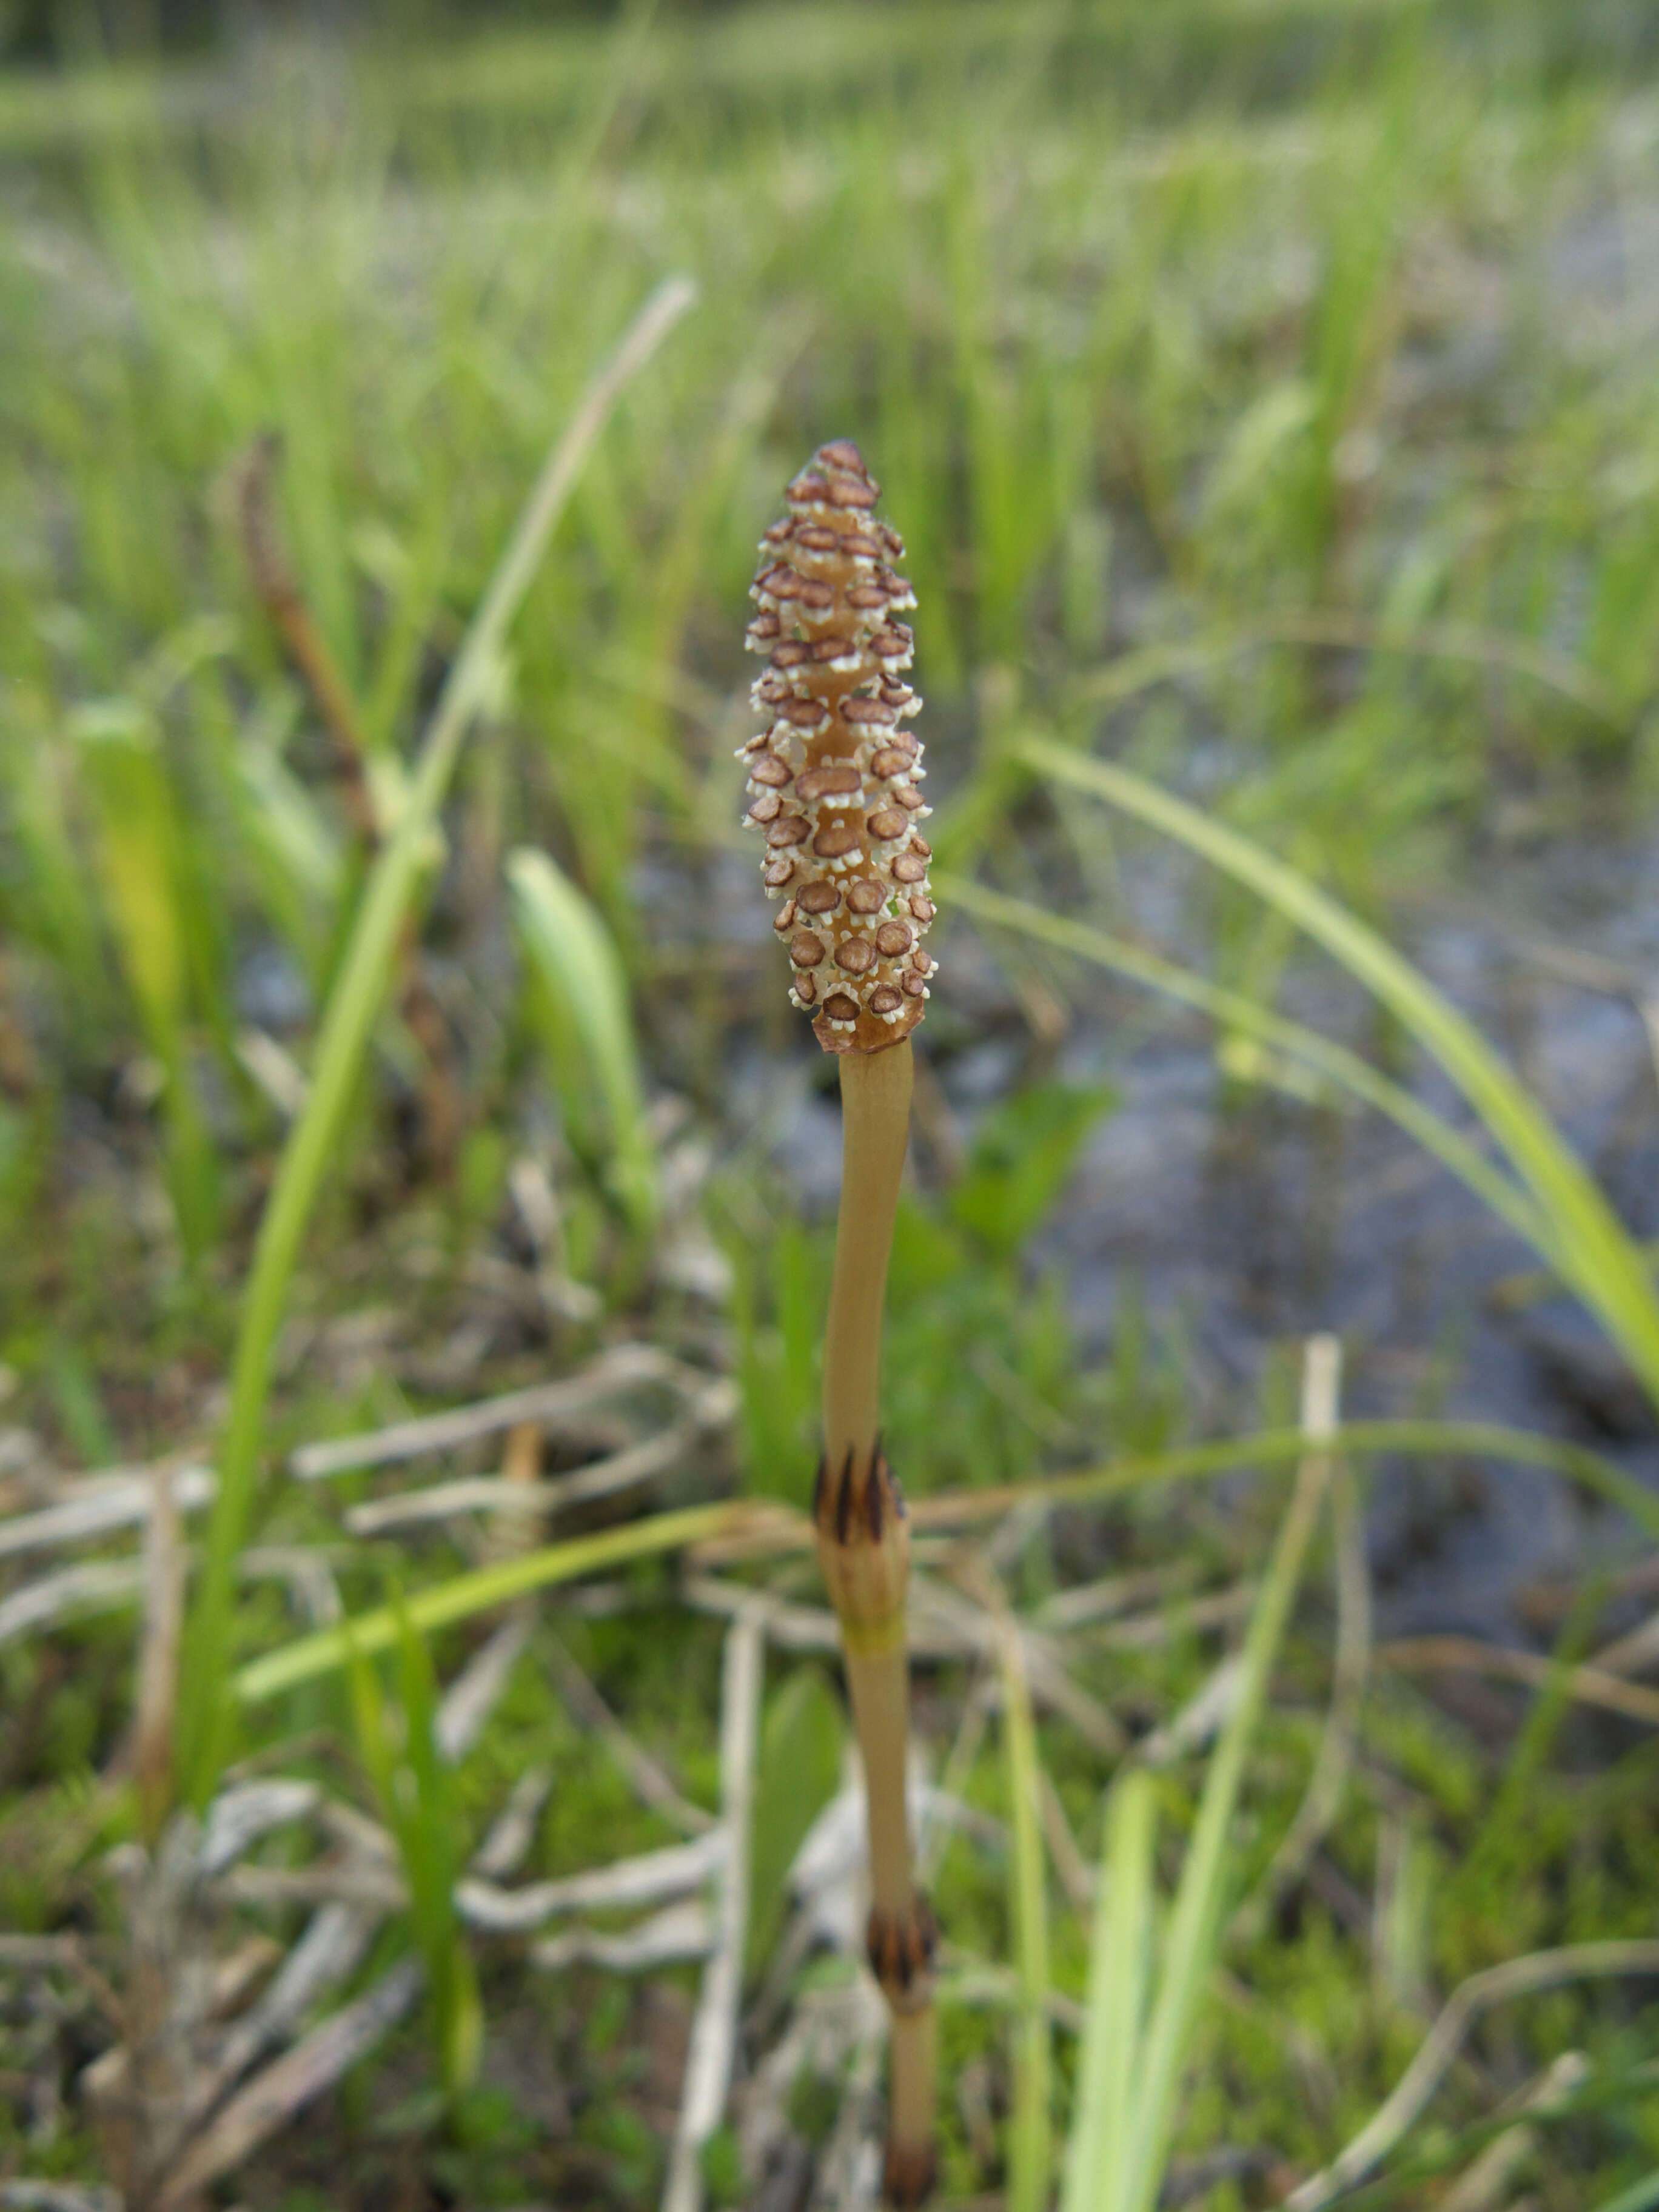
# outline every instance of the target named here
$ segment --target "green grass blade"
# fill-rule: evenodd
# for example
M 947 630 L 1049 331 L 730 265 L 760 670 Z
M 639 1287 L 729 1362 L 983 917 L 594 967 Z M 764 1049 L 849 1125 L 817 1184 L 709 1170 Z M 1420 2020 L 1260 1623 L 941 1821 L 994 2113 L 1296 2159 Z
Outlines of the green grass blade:
M 1000 1644 L 1004 1703 L 1003 1739 L 1011 1838 L 1010 1885 L 1018 1994 L 1014 2057 L 1014 2096 L 1009 2136 L 1008 2212 L 1041 2212 L 1048 2202 L 1051 2163 L 1052 2057 L 1047 2004 L 1050 1977 L 1043 1848 L 1038 1824 L 1038 1756 L 1030 1694 L 1017 1628 L 1005 1615 Z
M 725 1245 L 732 1264 L 732 1322 L 735 1339 L 733 1364 L 739 1389 L 749 1493 L 792 1499 L 803 1494 L 816 1444 L 818 1346 L 827 1291 L 827 1273 L 817 1248 L 801 1224 L 785 1218 L 768 1240 L 745 1235 L 735 1225 Z
M 647 1127 L 626 978 L 613 939 L 599 911 L 544 852 L 521 848 L 510 854 L 506 864 L 520 935 L 544 996 L 553 1051 L 553 1073 L 575 1143 L 605 1154 L 605 1181 L 635 1231 L 647 1231 L 656 1212 L 656 1154 Z
M 1359 1055 L 1246 997 L 1114 936 L 968 879 L 935 872 L 934 884 L 947 908 L 957 908 L 994 925 L 1010 928 L 1100 965 L 1203 1012 L 1316 1069 L 1357 1099 L 1383 1114 L 1424 1146 L 1553 1266 L 1558 1264 L 1552 1221 L 1533 1200 L 1437 1113 L 1381 1074 Z
M 179 1774 L 189 1802 L 204 1805 L 216 1779 L 228 1716 L 222 1689 L 228 1673 L 236 1566 L 251 1519 L 274 1352 L 301 1238 L 338 1140 L 388 981 L 398 933 L 427 864 L 431 832 L 471 722 L 494 692 L 504 638 L 592 444 L 622 390 L 693 300 L 693 287 L 677 277 L 658 289 L 611 361 L 599 371 L 549 455 L 449 674 L 410 777 L 406 804 L 372 872 L 320 1030 L 306 1105 L 289 1136 L 258 1233 L 233 1363 L 230 1401 L 203 1575 L 188 1625 L 179 1702 Z
M 439 1687 L 427 1645 L 412 1622 L 400 1591 L 394 1591 L 401 1686 L 406 1727 L 405 1771 L 413 1783 L 407 1801 L 388 1810 L 397 1831 L 410 1888 L 416 1933 L 426 1963 L 440 2077 L 452 2109 L 474 2085 L 482 2050 L 483 2010 L 472 1957 L 455 1907 L 454 1889 L 464 1863 L 460 1807 L 438 1740 Z
M 1200 2006 L 1219 1953 L 1229 1885 L 1228 1844 L 1248 1756 L 1267 1695 L 1269 1679 L 1323 1497 L 1327 1462 L 1322 1455 L 1304 1461 L 1249 1626 L 1242 1657 L 1237 1697 L 1210 1762 L 1194 1832 L 1183 1864 L 1153 2007 L 1137 2069 L 1136 2097 L 1121 2198 L 1121 2212 L 1152 2212 L 1159 2195 L 1178 2093 Z
M 1594 1182 L 1520 1082 L 1467 1018 L 1383 939 L 1292 867 L 1236 831 L 1126 769 L 1070 751 L 1051 741 L 1026 738 L 1017 749 L 1026 764 L 1057 782 L 1098 798 L 1171 836 L 1263 898 L 1320 944 L 1389 1008 L 1455 1083 L 1553 1225 L 1557 1263 L 1568 1283 L 1603 1323 L 1659 1403 L 1659 1300 L 1639 1252 Z
M 384 1698 L 378 1679 L 348 1620 L 343 1623 L 343 1655 L 347 1671 L 350 1705 L 360 1753 L 375 1794 L 383 1808 L 395 1803 L 394 1761 L 386 1721 Z
M 1594 2212 L 1655 2212 L 1655 2208 L 1659 2208 L 1659 2173 L 1651 2173 L 1596 2207 Z
M 743 1508 L 718 1504 L 675 1511 L 538 1551 L 452 1578 L 408 1598 L 404 1611 L 411 1627 L 425 1634 L 536 1591 L 605 1567 L 632 1562 L 735 1531 L 746 1517 Z M 240 1705 L 254 1705 L 343 1666 L 354 1647 L 368 1655 L 392 1647 L 400 1633 L 398 1613 L 385 1605 L 359 1616 L 349 1625 L 310 1634 L 245 1665 L 230 1678 L 230 1695 Z
M 1140 2060 L 1152 1917 L 1156 1796 L 1152 1777 L 1142 1768 L 1122 1773 L 1109 1796 L 1092 1942 L 1087 2007 L 1073 2100 L 1073 2123 L 1067 2147 L 1061 2212 L 1115 2212 L 1121 2201 L 1127 2145 Z
M 180 1237 L 191 1267 L 204 1262 L 218 1235 L 219 1164 L 196 1099 L 189 1065 L 192 942 L 203 937 L 186 897 L 183 860 L 186 840 L 162 757 L 160 727 L 138 700 L 118 698 L 83 708 L 71 720 L 84 781 L 98 823 L 98 877 L 107 918 L 149 1047 L 164 1074 L 161 1109 L 167 1132 L 167 1183 Z
M 440 2075 L 447 2098 L 453 2106 L 475 2081 L 483 2022 L 476 1974 L 454 1904 L 454 1887 L 460 1869 L 459 1812 L 437 1741 L 438 1689 L 429 1656 L 396 1590 L 390 1603 L 397 1633 L 402 1706 L 400 1741 L 388 1722 L 386 1701 L 368 1653 L 349 1620 L 344 1626 L 350 1698 L 359 1747 L 385 1820 L 396 1843 L 408 1893 L 410 1923 L 423 1963 Z
M 741 1503 L 719 1503 L 661 1514 L 588 1537 L 577 1538 L 449 1579 L 408 1600 L 409 1620 L 423 1633 L 606 1566 L 641 1559 L 754 1527 L 752 1510 Z M 1164 1481 L 1211 1478 L 1292 1461 L 1306 1453 L 1306 1438 L 1298 1429 L 1269 1431 L 962 1496 L 914 1499 L 910 1516 L 917 1528 L 998 1518 L 1018 1507 L 1056 1508 L 1097 1502 Z M 1334 1431 L 1330 1448 L 1351 1457 L 1371 1454 L 1482 1457 L 1548 1468 L 1621 1509 L 1659 1541 L 1659 1501 L 1619 1464 L 1584 1447 L 1492 1423 L 1384 1420 L 1346 1425 Z M 230 1678 L 230 1695 L 240 1704 L 253 1705 L 338 1668 L 347 1658 L 349 1641 L 343 1628 L 331 1628 L 306 1636 L 246 1663 Z M 367 1652 L 387 1648 L 396 1638 L 396 1615 L 386 1607 L 357 1618 L 352 1631 Z M 805 1550 L 813 1540 L 803 1516 L 793 1524 L 793 1538 Z
M 1242 629 L 1151 645 L 1123 653 L 1081 678 L 1067 696 L 1072 707 L 1111 708 L 1169 682 L 1180 680 L 1237 657 L 1271 647 L 1333 649 L 1417 659 L 1443 659 L 1520 675 L 1554 691 L 1621 737 L 1632 727 L 1632 712 L 1622 698 L 1592 670 L 1551 653 L 1531 638 L 1450 622 L 1420 623 L 1407 629 L 1370 621 L 1335 610 L 1310 609 L 1269 615 Z
M 790 1905 L 789 1875 L 798 1852 L 815 1820 L 836 1793 L 841 1777 L 844 1729 L 842 1703 L 823 1673 L 811 1664 L 792 1674 L 771 1698 L 765 1716 L 750 1816 L 750 1904 L 744 1952 L 744 1974 L 752 1980 L 770 1960 Z
M 1207 1477 L 1292 1462 L 1306 1449 L 1301 1431 L 1285 1427 L 1211 1442 L 947 1498 L 920 1498 L 912 1501 L 912 1523 L 917 1529 L 997 1518 L 1016 1508 L 1080 1504 L 1122 1495 L 1161 1481 Z M 1346 1455 L 1394 1454 L 1486 1458 L 1549 1469 L 1621 1510 L 1649 1535 L 1659 1542 L 1659 1499 L 1620 1464 L 1588 1448 L 1534 1431 L 1482 1422 L 1382 1419 L 1346 1424 L 1334 1431 L 1334 1446 Z
M 342 834 L 319 804 L 284 762 L 277 747 L 258 734 L 249 733 L 237 750 L 229 793 L 264 906 L 308 975 L 315 980 L 325 966 L 331 918 L 340 911 L 348 866 Z

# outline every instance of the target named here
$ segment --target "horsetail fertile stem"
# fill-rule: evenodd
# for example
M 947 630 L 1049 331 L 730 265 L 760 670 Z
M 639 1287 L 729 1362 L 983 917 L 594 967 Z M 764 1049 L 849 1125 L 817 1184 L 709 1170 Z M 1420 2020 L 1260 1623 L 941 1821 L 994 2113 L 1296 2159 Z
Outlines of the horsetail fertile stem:
M 840 1057 L 843 1119 L 843 1175 L 824 1358 L 824 1446 L 812 1508 L 819 1558 L 839 1619 L 867 1791 L 871 1895 L 867 1952 L 893 2018 L 885 2193 L 895 2206 L 919 2206 L 933 2181 L 933 1914 L 914 1882 L 905 1791 L 909 1701 L 905 1620 L 909 1540 L 902 1497 L 879 1445 L 878 1385 L 884 1292 L 907 1140 L 912 1079 L 910 1032 L 922 1018 L 934 964 L 920 943 L 931 921 L 921 745 L 903 725 L 921 704 L 901 674 L 912 660 L 912 633 L 896 617 L 915 601 L 890 563 L 903 553 L 896 532 L 871 515 L 878 494 L 856 447 L 842 440 L 823 447 L 787 489 L 788 514 L 764 538 L 749 643 L 769 660 L 752 694 L 770 726 L 740 750 L 750 773 L 748 822 L 765 834 L 765 888 L 780 904 L 774 927 L 789 949 L 793 1004 L 812 1012 L 819 1043 Z

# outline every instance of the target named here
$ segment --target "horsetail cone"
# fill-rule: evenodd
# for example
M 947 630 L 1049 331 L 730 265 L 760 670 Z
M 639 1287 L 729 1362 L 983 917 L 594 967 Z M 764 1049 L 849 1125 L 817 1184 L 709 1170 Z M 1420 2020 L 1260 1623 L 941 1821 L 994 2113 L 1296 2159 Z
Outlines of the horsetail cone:
M 787 516 L 767 531 L 752 595 L 760 611 L 747 629 L 750 647 L 769 659 L 750 696 L 769 725 L 738 751 L 749 774 L 746 822 L 765 837 L 765 890 L 780 904 L 773 926 L 789 951 L 793 1003 L 812 1014 L 819 1043 L 836 1054 L 879 1052 L 905 1038 L 921 1019 L 935 963 L 921 943 L 935 913 L 929 895 L 921 744 L 904 725 L 921 704 L 901 673 L 912 663 L 913 632 L 896 617 L 915 602 L 893 564 L 904 551 L 898 532 L 871 514 L 879 494 L 854 444 L 838 440 L 823 447 L 787 489 Z
M 893 565 L 904 550 L 896 531 L 872 514 L 878 493 L 855 446 L 842 440 L 823 446 L 787 489 L 788 514 L 763 538 L 749 645 L 769 659 L 752 692 L 769 726 L 738 751 L 749 771 L 747 822 L 765 836 L 764 880 L 792 967 L 792 1002 L 811 1013 L 820 1044 L 840 1057 L 844 1168 L 823 1359 L 823 1452 L 812 1505 L 817 1553 L 838 1618 L 866 1784 L 871 1903 L 866 1950 L 892 2014 L 890 2116 L 884 2192 L 896 2207 L 920 2206 L 933 2179 L 933 1916 L 914 1881 L 906 1796 L 908 1685 L 905 1617 L 910 1546 L 902 1494 L 880 1447 L 878 1388 L 884 1286 L 908 1136 L 912 1076 L 910 1034 L 922 1017 L 935 964 L 921 942 L 935 914 L 929 894 L 921 745 L 905 725 L 921 704 L 901 673 L 912 661 L 912 632 L 897 618 L 915 600 Z

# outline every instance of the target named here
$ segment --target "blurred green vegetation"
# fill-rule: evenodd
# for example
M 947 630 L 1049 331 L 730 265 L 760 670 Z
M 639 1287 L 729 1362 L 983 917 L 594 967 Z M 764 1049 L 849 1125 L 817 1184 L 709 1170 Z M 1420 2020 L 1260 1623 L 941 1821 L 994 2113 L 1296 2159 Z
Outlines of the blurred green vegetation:
M 693 270 L 705 302 L 595 455 L 500 673 L 496 710 L 468 759 L 439 862 L 429 940 L 450 970 L 469 1121 L 498 1116 L 550 1009 L 544 988 L 495 955 L 500 866 L 516 843 L 542 846 L 602 919 L 654 1019 L 659 1072 L 708 1091 L 719 1047 L 708 997 L 672 1018 L 684 955 L 664 904 L 639 896 L 645 854 L 693 874 L 728 837 L 732 617 L 779 478 L 822 433 L 853 424 L 878 462 L 921 602 L 947 860 L 981 851 L 1023 785 L 1005 751 L 1036 715 L 1091 714 L 1094 671 L 1127 649 L 1175 655 L 1110 726 L 1134 763 L 1166 775 L 1200 757 L 1206 798 L 1274 834 L 1364 911 L 1443 854 L 1449 831 L 1569 823 L 1596 791 L 1648 773 L 1659 582 L 1651 521 L 1654 427 L 1616 321 L 1567 315 L 1601 196 L 1640 186 L 1643 11 L 1316 7 L 1244 12 L 1183 0 L 1156 25 L 1081 7 L 791 10 L 477 37 L 437 58 L 305 40 L 262 48 L 258 76 L 173 83 L 128 64 L 54 81 L 0 76 L 3 309 L 0 902 L 13 1017 L 0 1194 L 22 1218 L 67 1096 L 112 1085 L 160 1129 L 159 1162 L 185 1249 L 206 1265 L 226 1199 L 214 1161 L 269 1146 L 277 1118 L 245 1050 L 250 1024 L 303 1054 L 356 893 L 352 779 L 390 823 L 411 736 L 551 425 L 654 278 Z M 270 520 L 352 702 L 363 760 L 350 765 L 293 673 L 250 571 L 235 472 L 264 433 L 281 439 Z M 1269 988 L 1283 948 L 1227 901 L 1217 909 L 1223 969 Z M 421 1047 L 394 1014 L 368 1105 L 393 1111 L 421 1082 Z M 1358 659 L 1293 642 L 1297 619 L 1370 623 L 1389 647 Z M 631 1165 L 597 1162 L 611 1190 L 640 1188 L 638 1115 L 606 1078 Z
M 501 1232 L 512 1155 L 553 1160 L 567 1308 L 559 1357 L 580 1358 L 614 1324 L 729 1358 L 740 1389 L 734 1483 L 799 1500 L 811 1473 L 828 1229 L 778 1202 L 751 1134 L 726 1120 L 726 1072 L 739 1034 L 801 1043 L 723 885 L 740 843 L 731 743 L 748 726 L 738 646 L 755 543 L 781 483 L 822 438 L 853 434 L 886 487 L 918 604 L 940 857 L 1121 918 L 1121 838 L 1098 812 L 1046 797 L 1020 748 L 1032 735 L 1103 733 L 1113 754 L 1230 817 L 1373 919 L 1425 874 L 1556 831 L 1606 836 L 1659 789 L 1659 441 L 1646 349 L 1629 292 L 1607 273 L 1620 210 L 1659 200 L 1659 20 L 1620 0 L 830 5 L 561 19 L 420 43 L 268 33 L 208 67 L 165 71 L 132 58 L 0 75 L 0 1366 L 56 1448 L 87 1465 L 165 1449 L 194 1429 L 225 1363 L 247 1249 L 378 844 L 396 831 L 416 738 L 550 438 L 641 300 L 688 270 L 702 299 L 606 427 L 498 665 L 400 952 L 292 1303 L 307 1327 L 376 1297 L 423 1300 L 420 1320 L 452 1320 L 468 1260 Z M 1401 1679 L 1382 1675 L 1324 1885 L 1232 1954 L 1181 2116 L 1178 2151 L 1267 2145 L 1310 2168 L 1358 2127 L 1398 2076 L 1425 2027 L 1425 1996 L 1521 1948 L 1646 1932 L 1652 1913 L 1653 1753 L 1619 1748 L 1568 1791 L 1547 1702 L 1495 1775 L 1488 1747 Z M 1190 1432 L 1180 1324 L 1123 1295 L 1113 1344 L 1092 1365 L 1072 1334 L 1064 1281 L 1032 1256 L 1081 1147 L 1113 1102 L 1101 1086 L 1025 1084 L 975 1123 L 963 1159 L 905 1199 L 893 1261 L 888 1409 L 897 1463 L 920 1490 L 1158 1449 Z M 527 1661 L 477 1748 L 453 1776 L 430 1757 L 433 1686 L 412 1644 L 400 1656 L 415 1807 L 402 1833 L 422 1941 L 439 1981 L 452 2186 L 513 2200 L 562 2185 L 507 2092 L 471 2088 L 473 1972 L 443 1903 L 457 1838 L 532 1760 L 558 1777 L 537 1837 L 538 1871 L 662 1844 L 667 1835 Z M 88 1911 L 97 1856 L 126 1831 L 95 1776 L 126 1712 L 126 1625 L 76 1630 L 74 1663 L 37 1641 L 0 1650 L 0 1922 L 46 1930 Z M 1659 2163 L 1641 1995 L 1563 1990 L 1515 2021 L 1488 2067 L 1459 2074 L 1411 2154 L 1437 2172 L 1474 2156 L 1495 2081 L 1571 2046 L 1616 2097 L 1540 2126 L 1524 2179 L 1548 2212 L 1578 2211 Z M 1081 1686 L 1117 1708 L 1179 1712 L 1211 1680 L 1182 1596 L 1253 1571 L 1276 1524 L 1272 1499 L 1115 1507 L 1088 1540 L 1115 1568 L 1167 1569 L 1168 1631 L 1077 1662 Z M 1018 1897 L 1005 1859 L 957 1833 L 945 1845 L 937 1899 L 961 1967 L 943 2020 L 947 2081 L 990 2069 L 984 2129 L 966 2096 L 946 2108 L 945 2185 L 969 2197 L 998 2184 L 1006 2148 L 1011 2005 L 974 1996 L 970 1968 L 1012 1956 Z M 558 1624 L 628 1724 L 711 1802 L 718 1634 L 641 1567 L 625 1582 L 633 1611 Z M 582 2090 L 568 2186 L 643 2202 L 659 2179 L 659 2143 L 640 2117 L 631 1998 L 579 1975 L 538 2025 Z M 781 1921 L 783 1869 L 834 1782 L 838 1710 L 810 1664 L 768 1686 L 751 1974 Z M 1243 1895 L 1303 1794 L 1327 1690 L 1322 1609 L 1292 1639 L 1252 1756 L 1236 1865 Z M 654 1098 L 689 1100 L 720 1147 L 707 1212 L 732 1273 L 715 1322 L 693 1310 L 654 1240 L 670 1209 Z M 289 1362 L 265 1442 L 276 1447 L 405 1410 L 371 1373 L 353 1391 Z M 1289 937 L 1251 903 L 1218 896 L 1204 912 L 1218 980 L 1271 1005 Z M 1036 1753 L 1089 1857 L 1102 1844 L 1101 1760 L 1040 1712 Z M 330 720 L 288 647 L 258 541 L 276 545 L 348 709 Z M 338 2121 L 356 2186 L 431 2114 L 418 2103 Z M 1050 1899 L 1048 1971 L 1073 2000 L 1085 1986 L 1082 1915 Z M 85 2176 L 72 2130 L 47 2154 L 0 2101 L 0 2160 Z M 367 1765 L 392 1803 L 388 1708 L 360 1674 L 356 1715 Z M 1202 1771 L 1188 1759 L 1155 1778 L 1162 1832 L 1190 1834 Z M 1005 1564 L 1021 1605 L 1064 1579 L 1046 1527 Z M 997 1743 L 955 1778 L 987 1821 L 1009 1818 Z M 288 1724 L 353 1739 L 344 1686 L 307 1690 Z M 282 1495 L 270 1531 L 294 1543 L 337 1534 L 319 1501 Z M 287 1632 L 269 1588 L 238 1601 L 239 1649 Z M 1212 2181 L 1214 2212 L 1264 2201 L 1254 2169 Z M 967 1023 L 937 992 L 927 1036 L 948 1055 Z M 264 514 L 250 526 L 257 441 L 275 435 Z M 342 1571 L 353 1601 L 371 1601 L 373 1546 Z M 930 1695 L 966 1706 L 977 1677 L 937 1671 Z M 1055 2036 L 1062 2130 L 1076 2054 Z

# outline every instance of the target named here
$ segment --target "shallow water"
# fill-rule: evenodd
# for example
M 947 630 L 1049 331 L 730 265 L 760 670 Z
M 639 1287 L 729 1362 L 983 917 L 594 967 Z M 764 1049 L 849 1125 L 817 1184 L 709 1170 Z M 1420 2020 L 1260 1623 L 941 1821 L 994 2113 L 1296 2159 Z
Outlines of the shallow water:
M 1563 1295 L 1505 1310 L 1491 1295 L 1502 1279 L 1538 1264 L 1526 1246 L 1406 1136 L 1372 1113 L 1326 1111 L 1266 1093 L 1223 1095 L 1206 1037 L 1170 1030 L 1117 1057 L 1101 1040 L 1097 1014 L 1082 1021 L 1067 1060 L 1109 1064 L 1123 1088 L 1123 1109 L 1099 1131 L 1048 1244 L 1073 1264 L 1077 1312 L 1086 1330 L 1105 1335 L 1125 1266 L 1139 1268 L 1153 1311 L 1185 1301 L 1196 1321 L 1199 1351 L 1249 1400 L 1272 1348 L 1312 1329 L 1336 1329 L 1346 1343 L 1345 1410 L 1352 1417 L 1437 1413 L 1500 1421 L 1589 1441 L 1659 1485 L 1659 1425 L 1595 1323 Z M 1618 968 L 1634 993 L 1659 974 L 1659 848 L 1617 854 L 1566 854 L 1491 875 L 1480 915 L 1431 906 L 1418 916 L 1410 948 L 1422 966 L 1504 1048 L 1639 1235 L 1659 1233 L 1659 1078 L 1652 1041 L 1632 999 L 1610 994 Z M 1457 1630 L 1509 1642 L 1523 1630 L 1535 1588 L 1627 1551 L 1626 1529 L 1547 1472 L 1508 1467 L 1449 1471 L 1418 1463 L 1376 1469 L 1368 1512 L 1382 1634 Z M 1291 1010 L 1357 1042 L 1358 992 L 1310 967 L 1293 980 Z M 1590 957 L 1608 964 L 1601 989 L 1562 980 L 1559 970 Z M 1444 1109 L 1446 1085 L 1419 1069 L 1419 1095 Z

